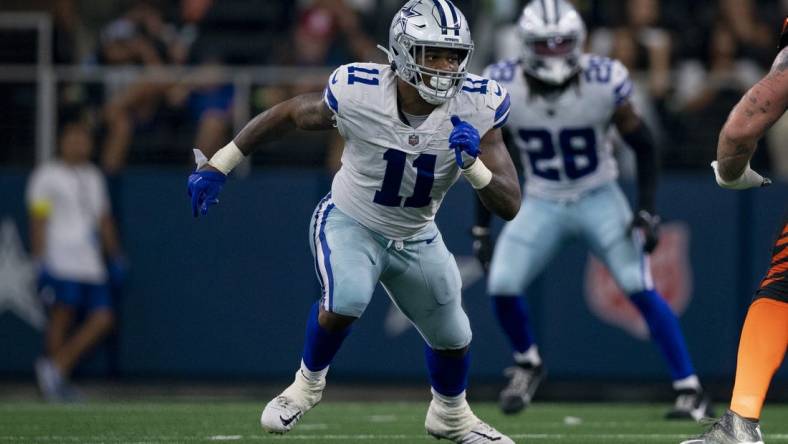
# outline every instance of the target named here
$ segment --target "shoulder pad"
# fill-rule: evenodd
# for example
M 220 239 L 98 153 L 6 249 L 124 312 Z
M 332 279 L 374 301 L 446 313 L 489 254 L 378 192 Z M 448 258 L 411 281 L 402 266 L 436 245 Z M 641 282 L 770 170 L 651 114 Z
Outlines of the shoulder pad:
M 617 106 L 623 103 L 629 99 L 633 91 L 633 84 L 630 78 L 628 70 L 620 61 L 601 56 L 586 54 L 581 59 L 582 74 L 584 82 L 598 88 L 606 94 L 611 94 L 613 103 Z
M 369 94 L 368 88 L 374 88 L 380 85 L 382 76 L 381 72 L 384 65 L 369 63 L 353 63 L 338 67 L 330 76 L 324 92 L 324 100 L 327 105 L 334 113 L 339 114 L 343 112 L 343 104 L 362 101 L 363 97 Z
M 503 60 L 486 67 L 481 76 L 503 83 L 510 83 L 514 78 L 518 64 L 517 60 Z
M 510 107 L 510 100 L 509 95 L 505 88 L 496 81 L 476 75 L 469 74 L 466 78 L 464 85 L 461 91 L 464 105 L 472 107 L 464 113 L 472 112 L 474 115 L 471 119 L 481 134 L 486 133 L 489 129 L 498 128 L 504 124 L 508 118 Z

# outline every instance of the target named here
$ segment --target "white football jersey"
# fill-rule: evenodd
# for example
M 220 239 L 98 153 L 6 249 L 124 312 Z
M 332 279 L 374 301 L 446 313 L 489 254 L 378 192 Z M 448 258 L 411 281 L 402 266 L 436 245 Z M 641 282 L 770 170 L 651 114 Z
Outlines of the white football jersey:
M 102 174 L 98 168 L 91 164 L 71 166 L 59 161 L 41 165 L 35 169 L 29 180 L 26 198 L 29 208 L 43 207 L 47 209 L 46 238 L 43 261 L 49 272 L 56 278 L 91 283 L 102 283 L 107 278 L 98 234 L 100 218 L 110 211 L 107 188 Z
M 617 107 L 627 101 L 634 89 L 627 70 L 619 61 L 585 53 L 580 60 L 581 72 L 576 84 L 551 97 L 531 94 L 522 69 L 517 61 L 505 61 L 489 66 L 484 73 L 508 89 L 512 100 L 511 114 L 505 130 L 509 132 L 520 153 L 525 176 L 524 193 L 547 199 L 560 200 L 575 200 L 588 191 L 616 179 L 618 175 L 618 168 L 612 152 L 612 144 L 608 133 L 612 117 Z
M 331 75 L 323 99 L 335 115 L 337 127 L 345 142 L 341 168 L 334 178 L 332 186 L 332 199 L 340 210 L 368 228 L 392 240 L 405 240 L 419 235 L 432 221 L 446 193 L 460 175 L 453 150 L 449 148 L 449 136 L 453 128 L 450 118 L 455 115 L 474 126 L 482 137 L 490 130 L 504 124 L 509 112 L 509 95 L 497 82 L 469 74 L 462 89 L 456 96 L 434 110 L 418 128 L 413 128 L 400 120 L 397 102 L 397 77 L 388 65 L 365 63 L 354 63 L 341 66 Z

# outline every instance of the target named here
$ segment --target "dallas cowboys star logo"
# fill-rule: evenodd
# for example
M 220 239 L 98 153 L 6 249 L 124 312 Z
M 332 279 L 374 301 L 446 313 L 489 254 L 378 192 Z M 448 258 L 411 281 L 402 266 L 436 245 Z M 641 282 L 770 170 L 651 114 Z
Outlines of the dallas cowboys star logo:
M 37 330 L 43 330 L 46 321 L 43 308 L 36 297 L 35 286 L 35 275 L 33 267 L 24 250 L 15 225 L 10 219 L 4 219 L 0 225 L 0 315 L 8 309 Z
M 399 19 L 397 23 L 401 26 L 402 32 L 406 32 L 406 27 L 410 18 L 418 16 L 422 16 L 422 14 L 414 10 L 415 7 L 421 3 L 416 3 L 403 9 L 400 14 Z

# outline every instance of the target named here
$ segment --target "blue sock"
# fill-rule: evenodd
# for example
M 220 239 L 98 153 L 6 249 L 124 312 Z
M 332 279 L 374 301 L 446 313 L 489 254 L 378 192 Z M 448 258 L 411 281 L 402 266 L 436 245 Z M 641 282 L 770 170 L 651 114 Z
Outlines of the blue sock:
M 319 302 L 315 302 L 310 311 L 306 329 L 306 334 L 302 358 L 305 365 L 311 371 L 319 371 L 328 367 L 345 339 L 351 331 L 350 327 L 338 332 L 331 332 L 320 326 L 318 322 L 319 306 Z
M 466 389 L 470 363 L 470 352 L 465 353 L 462 357 L 451 357 L 440 354 L 427 345 L 425 347 L 425 355 L 430 383 L 434 390 L 444 396 L 456 396 L 462 393 Z
M 657 343 L 667 362 L 670 370 L 671 376 L 674 381 L 688 377 L 695 373 L 683 335 L 677 318 L 663 298 L 655 290 L 647 290 L 630 295 L 630 299 L 636 305 L 648 324 L 652 340 Z
M 494 296 L 492 299 L 493 309 L 500 325 L 510 342 L 513 349 L 517 352 L 524 353 L 536 342 L 530 328 L 527 305 L 522 297 L 500 296 Z

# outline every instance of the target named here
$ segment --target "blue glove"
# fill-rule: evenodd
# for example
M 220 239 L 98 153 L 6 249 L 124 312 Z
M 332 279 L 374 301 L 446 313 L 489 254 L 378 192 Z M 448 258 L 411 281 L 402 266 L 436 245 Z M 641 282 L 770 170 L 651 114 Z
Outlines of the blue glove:
M 451 117 L 451 122 L 454 127 L 449 138 L 450 148 L 454 149 L 456 162 L 460 168 L 467 168 L 478 156 L 481 152 L 479 147 L 480 143 L 480 136 L 477 130 L 469 123 L 461 120 L 457 115 Z
M 218 196 L 226 180 L 226 176 L 222 173 L 217 171 L 196 171 L 189 176 L 187 184 L 188 194 L 191 198 L 191 203 L 194 217 L 201 215 L 205 216 L 210 206 L 218 204 Z

